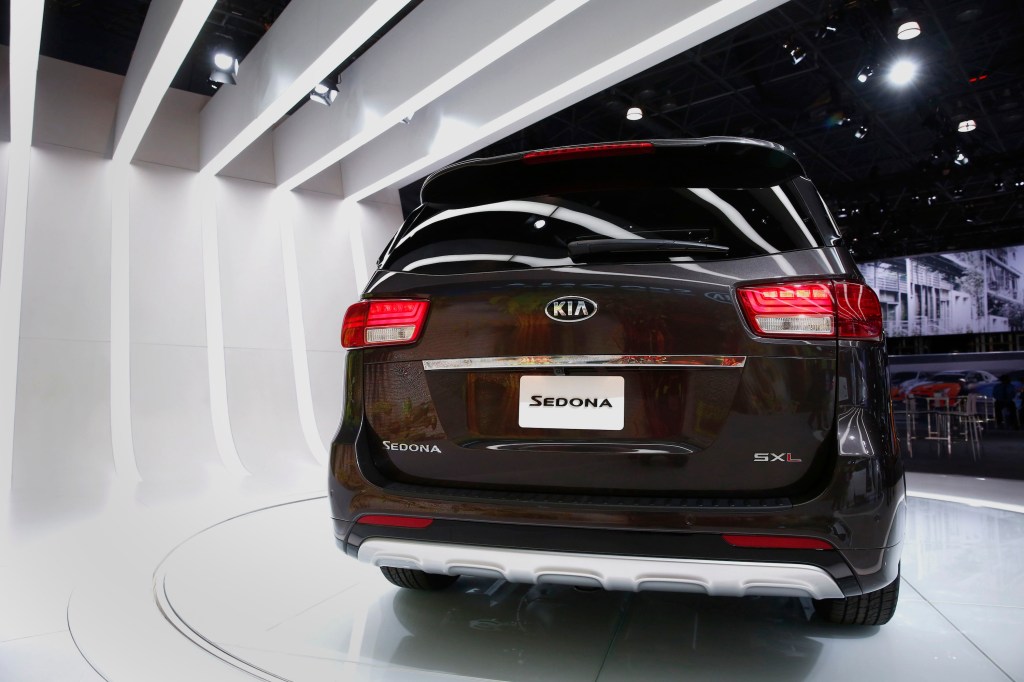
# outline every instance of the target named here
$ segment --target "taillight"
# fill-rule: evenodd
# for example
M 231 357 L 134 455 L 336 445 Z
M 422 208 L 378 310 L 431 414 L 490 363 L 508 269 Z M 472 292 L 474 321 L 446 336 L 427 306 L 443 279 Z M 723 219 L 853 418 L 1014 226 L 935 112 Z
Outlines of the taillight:
M 655 146 L 650 142 L 625 142 L 560 148 L 528 152 L 523 157 L 523 162 L 527 164 L 534 164 L 582 158 L 632 155 L 655 153 Z
M 752 330 L 760 336 L 780 338 L 832 338 L 853 339 L 877 339 L 882 333 L 882 320 L 880 304 L 874 291 L 861 283 L 825 280 L 739 287 L 737 293 L 741 307 Z
M 349 307 L 344 318 L 341 337 L 342 346 L 346 348 L 357 348 L 371 346 L 409 344 L 413 343 L 418 339 L 422 331 L 430 302 L 421 300 L 370 300 L 356 303 Z
M 795 536 L 770 536 L 748 535 L 723 535 L 723 539 L 729 544 L 736 547 L 753 548 L 830 550 L 835 548 L 829 543 L 819 539 Z

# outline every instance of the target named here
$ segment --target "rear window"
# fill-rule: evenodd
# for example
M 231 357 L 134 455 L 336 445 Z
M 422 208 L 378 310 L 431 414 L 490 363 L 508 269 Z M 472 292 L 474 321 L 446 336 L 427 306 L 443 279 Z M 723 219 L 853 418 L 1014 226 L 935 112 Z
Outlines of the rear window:
M 823 246 L 823 239 L 802 197 L 818 199 L 808 181 L 798 178 L 775 187 L 739 189 L 676 187 L 638 187 L 575 192 L 501 201 L 484 205 L 426 212 L 402 230 L 382 256 L 381 269 L 435 275 L 564 266 L 596 260 L 623 262 L 683 262 L 765 255 Z M 569 244 L 577 241 L 629 240 L 631 248 L 619 250 L 615 244 L 601 245 L 596 255 L 570 257 Z M 636 251 L 637 240 L 670 240 L 724 248 L 702 250 L 699 246 L 680 250 L 663 247 Z

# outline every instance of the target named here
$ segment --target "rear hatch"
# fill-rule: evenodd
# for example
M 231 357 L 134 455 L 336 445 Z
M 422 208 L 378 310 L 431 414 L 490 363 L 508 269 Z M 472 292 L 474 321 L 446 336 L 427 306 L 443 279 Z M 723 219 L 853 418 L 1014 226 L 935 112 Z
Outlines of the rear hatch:
M 817 194 L 790 156 L 773 146 L 714 139 L 688 145 L 655 143 L 642 151 L 604 147 L 594 154 L 549 153 L 546 158 L 514 156 L 459 165 L 428 180 L 422 191 L 426 206 L 404 226 L 386 250 L 363 298 L 384 307 L 425 300 L 425 318 L 416 325 L 412 344 L 385 334 L 385 345 L 361 348 L 367 434 L 375 467 L 393 480 L 419 485 L 602 495 L 769 497 L 805 491 L 835 461 L 836 330 L 807 332 L 808 310 L 773 321 L 757 316 L 757 300 L 771 307 L 779 296 L 797 299 L 836 294 L 833 281 L 854 277 L 850 261 L 834 245 L 837 237 Z M 829 299 L 827 315 L 834 318 L 836 305 Z

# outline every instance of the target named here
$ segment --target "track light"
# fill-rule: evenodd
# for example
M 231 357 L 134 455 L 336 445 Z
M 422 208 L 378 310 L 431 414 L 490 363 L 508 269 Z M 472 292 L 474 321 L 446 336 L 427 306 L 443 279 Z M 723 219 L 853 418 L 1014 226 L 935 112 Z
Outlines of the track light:
M 335 100 L 338 95 L 338 91 L 337 84 L 333 83 L 331 79 L 328 78 L 315 86 L 309 95 L 310 100 L 329 107 Z
M 638 107 L 630 107 L 626 113 L 626 118 L 631 121 L 640 120 L 643 116 L 642 110 Z
M 218 88 L 221 84 L 236 84 L 236 79 L 238 72 L 238 60 L 228 51 L 221 49 L 214 54 L 212 60 L 214 66 L 208 79 L 214 89 Z
M 814 35 L 815 39 L 820 41 L 829 37 L 837 32 L 837 27 L 834 22 L 830 18 L 816 30 Z
M 856 129 L 854 133 L 854 137 L 859 140 L 863 140 L 867 135 L 869 131 L 868 127 L 865 125 L 861 125 Z
M 1020 188 L 1024 188 L 1024 179 L 1019 179 L 1014 182 L 1014 187 L 1020 189 Z
M 968 164 L 969 160 L 967 156 L 963 153 L 963 151 L 958 149 L 954 158 L 954 163 L 959 166 L 964 166 Z
M 794 65 L 798 64 L 808 55 L 802 46 L 792 41 L 788 41 L 783 44 L 783 48 L 788 52 L 792 59 Z
M 993 190 L 996 192 L 1004 192 L 1006 188 L 1006 182 L 1001 178 L 997 178 L 993 183 Z
M 917 64 L 908 60 L 899 60 L 893 64 L 888 73 L 888 80 L 895 85 L 905 85 L 911 82 L 915 77 L 917 70 Z
M 856 78 L 859 82 L 863 83 L 867 82 L 868 79 L 874 75 L 874 68 L 870 65 L 866 64 L 861 67 L 857 73 Z
M 900 40 L 910 40 L 917 37 L 921 34 L 921 29 L 919 23 L 915 21 L 909 21 L 900 25 L 897 30 L 897 38 Z
M 958 132 L 965 133 L 975 130 L 977 126 L 975 120 L 971 119 L 967 119 L 959 122 L 957 126 Z

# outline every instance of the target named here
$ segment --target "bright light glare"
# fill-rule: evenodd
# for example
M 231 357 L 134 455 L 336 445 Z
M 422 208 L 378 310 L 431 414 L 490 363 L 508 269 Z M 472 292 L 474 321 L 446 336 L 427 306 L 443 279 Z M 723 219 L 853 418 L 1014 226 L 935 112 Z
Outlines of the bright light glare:
M 977 126 L 975 120 L 971 119 L 967 119 L 959 122 L 957 128 L 958 131 L 963 133 L 970 132 L 976 129 Z
M 223 70 L 227 70 L 232 68 L 234 64 L 234 58 L 229 54 L 222 52 L 217 52 L 214 57 L 214 63 L 217 68 Z
M 638 107 L 632 107 L 627 110 L 626 117 L 627 119 L 632 121 L 639 120 L 643 117 L 643 111 Z
M 905 85 L 911 82 L 915 77 L 917 70 L 917 64 L 908 60 L 900 60 L 893 65 L 889 72 L 888 77 L 889 81 L 896 85 Z

